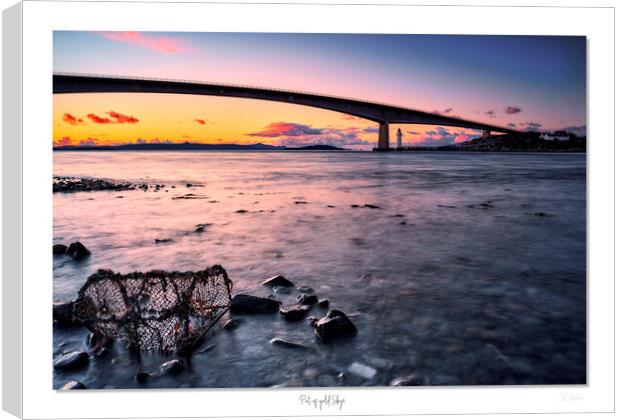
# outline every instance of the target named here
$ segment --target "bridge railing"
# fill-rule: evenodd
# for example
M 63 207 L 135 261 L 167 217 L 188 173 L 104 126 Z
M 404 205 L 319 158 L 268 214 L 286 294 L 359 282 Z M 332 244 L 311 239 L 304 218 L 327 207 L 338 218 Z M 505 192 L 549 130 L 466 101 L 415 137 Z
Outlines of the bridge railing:
M 392 104 L 349 97 L 329 94 L 330 95 L 306 91 L 290 89 L 285 89 L 261 86 L 240 84 L 233 84 L 185 79 L 149 77 L 140 77 L 124 75 L 110 75 L 89 73 L 67 72 L 54 72 L 53 75 L 76 77 L 105 78 L 109 79 L 132 80 L 179 83 L 216 86 L 237 88 L 274 91 L 285 93 L 301 94 L 357 102 L 372 105 L 379 105 L 394 108 L 406 109 L 411 111 L 432 114 L 429 112 Z

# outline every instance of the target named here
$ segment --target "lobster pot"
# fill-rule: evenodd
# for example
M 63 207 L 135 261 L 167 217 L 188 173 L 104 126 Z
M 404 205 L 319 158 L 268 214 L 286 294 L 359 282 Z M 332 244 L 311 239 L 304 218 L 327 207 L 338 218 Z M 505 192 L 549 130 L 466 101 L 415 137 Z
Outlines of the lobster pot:
M 144 273 L 138 272 L 123 275 L 107 270 L 100 270 L 90 276 L 79 292 L 75 307 L 75 316 L 91 331 L 107 338 L 125 340 L 133 350 L 146 350 L 177 351 L 191 345 L 203 336 L 211 327 L 229 308 L 231 299 L 232 283 L 221 266 L 217 265 L 202 271 L 192 272 L 171 272 L 155 270 Z

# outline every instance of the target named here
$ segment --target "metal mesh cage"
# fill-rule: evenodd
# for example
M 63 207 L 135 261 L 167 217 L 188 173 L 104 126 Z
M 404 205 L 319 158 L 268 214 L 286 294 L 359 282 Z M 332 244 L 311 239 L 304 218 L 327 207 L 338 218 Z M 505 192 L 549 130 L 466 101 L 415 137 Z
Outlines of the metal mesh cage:
M 100 270 L 90 276 L 79 292 L 74 311 L 77 318 L 90 330 L 108 338 L 120 338 L 126 340 L 132 349 L 145 350 L 179 351 L 192 345 L 229 309 L 231 297 L 232 284 L 225 270 L 219 264 L 202 271 L 194 272 L 171 272 L 155 270 L 144 273 L 136 272 L 124 275 L 107 270 Z

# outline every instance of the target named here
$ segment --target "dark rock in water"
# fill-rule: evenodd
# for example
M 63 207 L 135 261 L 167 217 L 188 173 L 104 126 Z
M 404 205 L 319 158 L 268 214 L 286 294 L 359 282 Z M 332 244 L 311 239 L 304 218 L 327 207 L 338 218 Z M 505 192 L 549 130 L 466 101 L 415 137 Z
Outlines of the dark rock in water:
M 75 260 L 80 260 L 85 258 L 91 254 L 91 253 L 82 243 L 78 241 L 70 244 L 66 252 L 70 256 Z
M 317 321 L 314 325 L 316 335 L 324 342 L 330 342 L 341 338 L 353 336 L 357 334 L 357 328 L 343 312 L 338 310 L 333 309 L 328 312 L 326 316 Z
M 317 303 L 318 303 L 318 299 L 316 295 L 312 295 L 304 294 L 303 293 L 298 296 L 297 297 L 297 302 L 303 305 L 313 305 Z
M 406 221 L 402 221 L 398 224 L 402 225 L 406 225 L 408 223 Z
M 248 211 L 244 209 L 239 209 L 241 210 L 237 210 L 236 213 L 247 213 Z
M 172 241 L 172 239 L 167 238 L 161 239 L 157 239 L 156 237 L 155 242 L 156 244 L 167 243 L 173 242 Z
M 350 208 L 356 208 L 361 207 L 359 205 L 355 204 L 354 204 L 350 206 L 352 207 Z
M 202 224 L 197 224 L 195 228 L 195 232 L 200 232 L 204 231 L 204 229 L 212 225 L 211 223 L 204 223 Z
M 406 216 L 402 214 L 393 214 L 395 215 L 391 215 L 390 217 L 399 218 L 403 218 Z
M 309 321 L 310 325 L 314 326 L 318 320 L 318 318 L 314 316 L 308 316 L 306 319 Z
M 60 370 L 76 370 L 84 367 L 88 365 L 89 359 L 88 353 L 84 352 L 74 351 L 75 352 L 68 353 L 58 357 L 54 362 L 54 368 Z
M 74 316 L 74 302 L 69 302 L 67 303 L 61 303 L 53 305 L 53 320 L 55 325 L 59 327 L 69 327 L 81 325 L 81 324 Z
M 240 325 L 241 321 L 237 319 L 230 319 L 226 321 L 222 327 L 224 329 L 230 331 L 235 329 Z
M 306 201 L 296 201 L 293 203 L 297 205 L 302 204 L 308 204 L 308 202 Z
M 280 314 L 288 321 L 298 321 L 304 318 L 306 313 L 309 311 L 310 307 L 305 305 L 295 305 L 286 307 L 280 309 Z
M 151 376 L 151 374 L 147 372 L 141 371 L 136 374 L 135 378 L 138 383 L 145 383 Z
M 398 377 L 390 382 L 390 386 L 415 386 L 426 385 L 427 382 L 424 376 L 418 373 L 414 373 L 414 374 L 403 377 Z
M 318 302 L 318 306 L 325 308 L 329 307 L 329 303 L 330 303 L 328 299 L 323 299 Z
M 543 217 L 548 217 L 553 216 L 549 213 L 543 212 L 538 212 L 533 214 L 536 216 Z
M 185 365 L 182 360 L 177 359 L 173 359 L 160 365 L 160 372 L 163 374 L 168 374 L 175 375 L 181 373 L 185 369 Z
M 295 285 L 294 284 L 283 276 L 281 275 L 277 275 L 262 282 L 261 285 L 263 285 L 273 287 L 277 286 L 288 287 L 292 287 Z
M 65 384 L 60 388 L 60 391 L 76 390 L 83 389 L 87 389 L 87 388 L 84 384 L 80 382 L 75 380 L 71 380 Z
M 274 313 L 278 311 L 280 302 L 271 299 L 258 297 L 244 294 L 237 294 L 232 298 L 230 308 L 231 313 Z
M 273 293 L 276 294 L 290 294 L 291 292 L 291 288 L 282 286 L 277 286 L 273 288 Z
M 297 290 L 301 293 L 310 294 L 314 294 L 315 292 L 313 288 L 309 286 L 305 285 L 302 285 L 297 288 Z
M 381 207 L 377 205 L 369 204 L 365 204 L 364 207 L 372 209 L 380 209 Z
M 303 344 L 288 340 L 276 337 L 275 337 L 270 340 L 271 344 L 284 347 L 292 348 L 307 349 L 305 350 L 311 349 L 307 346 L 303 345 Z
M 53 247 L 53 255 L 59 255 L 66 254 L 67 249 L 68 249 L 66 245 L 62 244 L 54 244 Z

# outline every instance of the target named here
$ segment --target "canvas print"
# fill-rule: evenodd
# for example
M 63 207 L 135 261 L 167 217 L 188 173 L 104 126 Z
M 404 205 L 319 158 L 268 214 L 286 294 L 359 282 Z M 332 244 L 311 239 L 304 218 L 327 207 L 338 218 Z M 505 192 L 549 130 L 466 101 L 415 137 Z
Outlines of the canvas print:
M 586 38 L 575 36 L 473 36 L 469 35 L 54 31 L 53 44 L 53 151 L 53 353 L 50 357 L 54 389 L 221 388 L 586 384 Z

